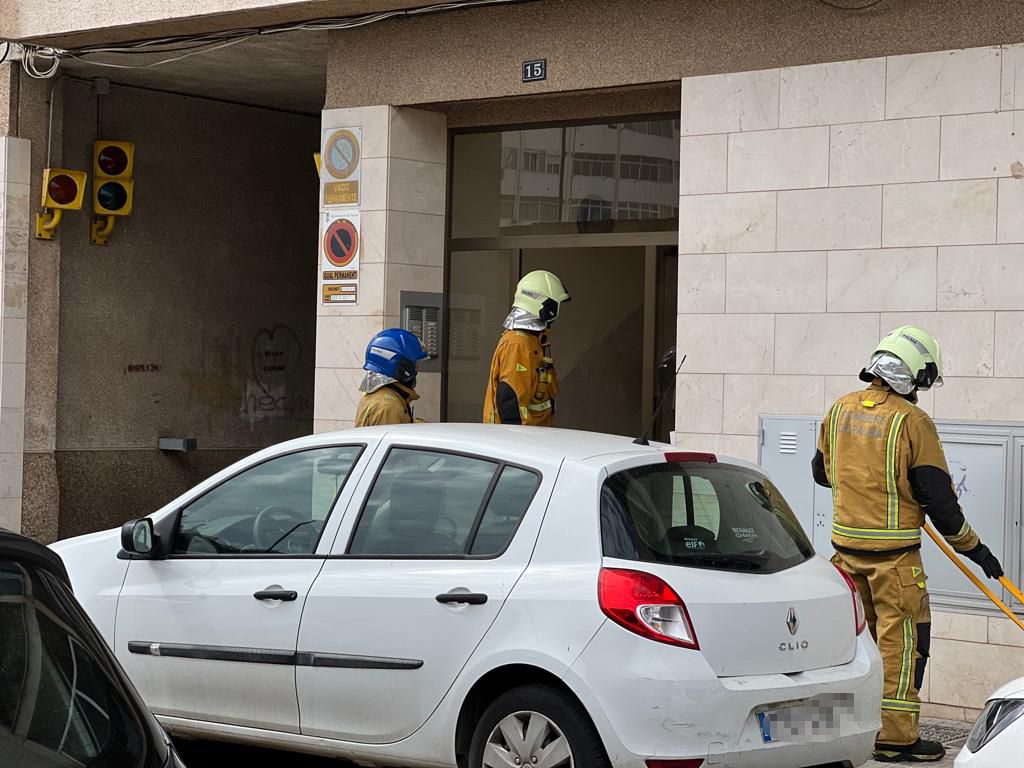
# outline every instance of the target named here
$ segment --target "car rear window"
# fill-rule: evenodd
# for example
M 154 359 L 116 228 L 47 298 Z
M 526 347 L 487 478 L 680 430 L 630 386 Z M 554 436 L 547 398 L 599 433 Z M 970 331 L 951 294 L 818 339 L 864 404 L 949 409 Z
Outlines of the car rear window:
M 639 467 L 615 473 L 605 481 L 601 495 L 601 523 L 604 556 L 618 559 L 743 572 L 776 572 L 803 562 L 814 555 L 813 547 L 781 493 L 767 478 L 752 470 L 731 465 L 697 462 L 669 462 Z

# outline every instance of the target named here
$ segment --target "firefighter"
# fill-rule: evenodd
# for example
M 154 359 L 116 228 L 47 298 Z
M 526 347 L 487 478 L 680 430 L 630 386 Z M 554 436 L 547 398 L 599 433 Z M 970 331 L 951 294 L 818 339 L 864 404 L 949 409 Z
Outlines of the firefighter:
M 366 350 L 363 369 L 367 371 L 359 388 L 364 394 L 359 403 L 355 423 L 356 427 L 380 425 L 414 423 L 412 404 L 419 397 L 415 390 L 418 366 L 419 361 L 428 357 L 417 336 L 403 329 L 393 328 L 381 331 L 371 339 Z
M 562 304 L 569 301 L 570 297 L 558 277 L 547 271 L 532 271 L 522 278 L 517 286 L 511 311 L 504 323 L 505 330 L 499 340 L 492 360 L 485 397 L 483 419 L 485 423 L 519 424 L 533 426 L 553 426 L 554 400 L 558 392 L 557 376 L 551 355 L 549 337 L 551 325 L 557 317 Z
M 926 514 L 951 546 L 981 567 L 987 577 L 997 579 L 1004 574 L 1000 563 L 967 522 L 960 508 L 934 422 L 916 405 L 917 393 L 942 384 L 942 364 L 939 343 L 922 329 L 904 325 L 883 338 L 860 376 L 869 388 L 841 397 L 832 407 L 823 423 L 811 469 L 816 483 L 832 489 L 834 504 L 832 542 L 836 553 L 832 561 L 853 580 L 863 601 L 870 630 L 882 654 L 884 673 L 881 727 L 875 746 L 875 759 L 884 763 L 931 762 L 941 760 L 946 752 L 940 743 L 919 738 L 920 692 L 931 642 L 929 599 L 920 551 L 921 530 Z

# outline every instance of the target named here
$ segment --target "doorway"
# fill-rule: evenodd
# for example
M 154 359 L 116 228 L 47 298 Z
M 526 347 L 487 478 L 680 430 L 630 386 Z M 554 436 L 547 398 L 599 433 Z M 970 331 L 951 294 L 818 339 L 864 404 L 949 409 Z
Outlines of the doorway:
M 446 421 L 480 422 L 491 359 L 519 277 L 539 268 L 558 274 L 572 296 L 552 329 L 552 349 L 559 376 L 560 393 L 556 401 L 556 425 L 560 427 L 632 436 L 639 435 L 651 419 L 659 401 L 665 401 L 650 434 L 654 439 L 667 440 L 674 424 L 674 370 L 670 353 L 675 340 L 677 259 L 675 246 L 628 245 L 562 245 L 552 243 L 523 248 L 451 251 L 450 262 Z
M 667 115 L 530 127 L 485 129 L 455 133 L 451 145 L 451 186 L 446 294 L 448 343 L 445 353 L 442 404 L 447 421 L 480 422 L 492 355 L 520 276 L 542 268 L 558 274 L 572 296 L 552 329 L 552 350 L 560 381 L 554 422 L 560 427 L 636 436 L 654 419 L 650 437 L 666 441 L 674 425 L 674 363 L 670 351 L 676 336 L 677 261 L 679 178 L 679 116 Z

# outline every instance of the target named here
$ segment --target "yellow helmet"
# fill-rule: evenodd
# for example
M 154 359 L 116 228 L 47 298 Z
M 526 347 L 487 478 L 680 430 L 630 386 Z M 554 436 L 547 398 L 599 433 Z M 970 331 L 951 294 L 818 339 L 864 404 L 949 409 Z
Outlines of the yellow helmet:
M 546 324 L 553 322 L 558 315 L 561 303 L 570 301 L 570 296 L 557 276 L 550 272 L 543 270 L 537 270 L 527 274 L 518 283 L 514 297 L 513 306 L 539 318 Z
M 908 368 L 913 379 L 913 385 L 919 390 L 929 390 L 933 385 L 942 386 L 942 359 L 940 346 L 936 339 L 919 327 L 908 325 L 896 329 L 882 339 L 877 346 L 872 356 L 873 362 L 878 355 L 888 353 L 900 359 Z M 861 375 L 862 379 L 868 375 L 866 370 Z

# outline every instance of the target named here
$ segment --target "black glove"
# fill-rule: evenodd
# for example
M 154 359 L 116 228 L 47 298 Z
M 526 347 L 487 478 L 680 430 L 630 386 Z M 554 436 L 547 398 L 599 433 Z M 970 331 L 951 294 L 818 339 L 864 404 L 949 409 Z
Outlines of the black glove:
M 991 579 L 1000 579 L 1004 574 L 1003 568 L 997 559 L 986 545 L 979 543 L 975 548 L 964 553 L 963 554 L 981 567 L 987 577 Z

